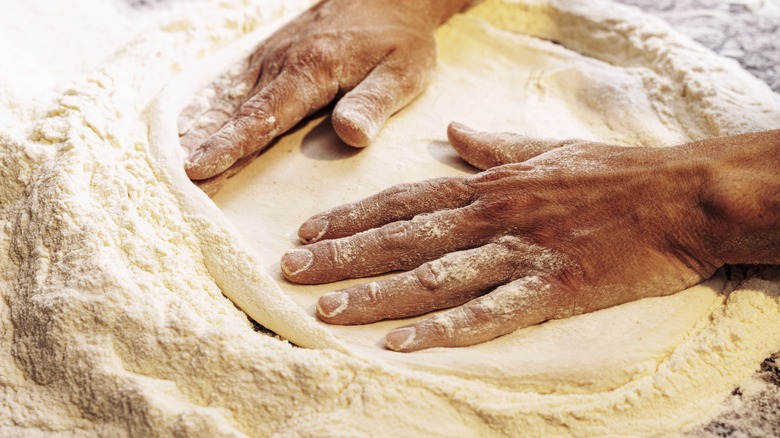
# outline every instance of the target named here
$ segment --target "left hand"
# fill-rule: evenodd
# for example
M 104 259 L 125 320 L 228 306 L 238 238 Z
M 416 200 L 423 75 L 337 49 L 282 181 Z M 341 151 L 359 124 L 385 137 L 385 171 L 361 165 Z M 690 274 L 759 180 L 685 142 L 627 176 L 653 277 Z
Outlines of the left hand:
M 276 138 L 291 129 L 304 118 L 335 101 L 332 122 L 335 131 L 344 142 L 355 147 L 364 147 L 373 141 L 388 118 L 407 104 L 423 90 L 430 80 L 435 63 L 434 29 L 455 10 L 431 8 L 419 0 L 389 0 L 366 2 L 358 0 L 323 0 L 266 39 L 248 59 L 209 86 L 201 95 L 183 110 L 179 120 L 180 142 L 188 155 L 185 165 L 187 175 L 209 194 L 213 194 L 222 182 L 247 164 Z M 449 1 L 456 6 L 463 3 Z
M 312 284 L 373 275 L 395 270 L 410 270 L 387 278 L 324 295 L 318 301 L 317 316 L 332 324 L 365 324 L 385 319 L 410 317 L 446 308 L 453 308 L 387 334 L 386 347 L 400 352 L 435 347 L 453 347 L 477 344 L 530 325 L 592 311 L 651 296 L 669 295 L 701 282 L 723 264 L 711 247 L 712 222 L 703 206 L 711 173 L 695 151 L 703 142 L 668 148 L 626 147 L 579 141 L 539 141 L 512 134 L 483 134 L 453 125 L 449 130 L 450 141 L 463 158 L 486 171 L 471 177 L 437 179 L 393 187 L 369 198 L 314 216 L 299 228 L 299 237 L 309 245 L 287 252 L 282 259 L 283 275 L 292 282 Z

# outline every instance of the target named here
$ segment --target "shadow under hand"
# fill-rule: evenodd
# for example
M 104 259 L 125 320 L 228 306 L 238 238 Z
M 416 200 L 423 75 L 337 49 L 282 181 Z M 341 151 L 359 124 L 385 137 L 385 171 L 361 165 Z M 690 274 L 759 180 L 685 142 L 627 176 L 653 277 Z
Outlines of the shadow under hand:
M 427 144 L 428 153 L 436 160 L 450 167 L 466 173 L 473 174 L 480 172 L 480 170 L 472 166 L 460 157 L 452 147 L 448 141 L 433 141 Z
M 301 144 L 301 153 L 305 156 L 312 159 L 324 161 L 335 161 L 349 158 L 359 153 L 362 149 L 352 147 L 343 142 L 337 135 L 332 127 L 330 113 L 321 122 L 307 133 L 304 137 Z

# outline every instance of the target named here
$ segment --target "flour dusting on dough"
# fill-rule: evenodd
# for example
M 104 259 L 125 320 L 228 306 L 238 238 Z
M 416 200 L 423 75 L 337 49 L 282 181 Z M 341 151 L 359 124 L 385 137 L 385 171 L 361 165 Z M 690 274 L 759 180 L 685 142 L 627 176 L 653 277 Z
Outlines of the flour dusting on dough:
M 522 373 L 503 362 L 486 363 L 475 373 L 469 352 L 427 351 L 411 355 L 392 354 L 376 346 L 376 333 L 385 333 L 399 322 L 381 323 L 362 332 L 345 333 L 315 320 L 312 303 L 327 287 L 298 287 L 281 282 L 277 257 L 294 245 L 294 228 L 311 214 L 399 182 L 420 179 L 419 166 L 429 164 L 451 118 L 485 130 L 513 130 L 546 137 L 565 135 L 611 142 L 672 144 L 683 140 L 769 128 L 780 117 L 780 98 L 731 63 L 678 36 L 663 23 L 605 1 L 524 2 L 487 0 L 438 30 L 439 67 L 428 91 L 390 121 L 374 145 L 355 155 L 342 152 L 327 122 L 316 119 L 286 137 L 234 179 L 216 199 L 223 211 L 185 179 L 177 132 L 177 113 L 197 91 L 310 1 L 216 0 L 178 3 L 145 18 L 135 17 L 122 4 L 90 0 L 73 1 L 62 12 L 39 1 L 9 3 L 0 30 L 0 320 L 0 435 L 144 436 L 393 435 L 471 436 L 482 435 L 636 435 L 671 433 L 707 420 L 714 407 L 770 353 L 780 349 L 780 286 L 767 271 L 738 284 L 719 278 L 685 292 L 526 329 L 481 347 L 511 353 L 531 351 Z M 366 160 L 321 187 L 331 190 L 305 202 L 308 181 L 287 186 L 271 168 L 304 157 L 320 166 L 344 164 L 339 159 Z M 289 204 L 261 204 L 257 208 L 263 223 L 236 215 L 241 200 L 288 189 L 287 201 L 304 204 L 284 229 L 266 229 Z M 369 172 L 382 148 L 393 148 L 399 139 L 408 141 L 400 157 L 382 163 L 381 172 Z M 247 316 L 300 346 L 255 331 Z M 430 173 L 463 174 L 441 160 Z M 647 322 L 647 315 L 664 316 L 670 324 L 656 326 Z M 610 364 L 584 348 L 612 353 Z M 61 32 L 64 55 L 50 47 Z M 33 33 L 5 22 L 31 25 Z M 616 324 L 635 329 L 619 333 Z M 75 50 L 94 44 L 94 52 Z

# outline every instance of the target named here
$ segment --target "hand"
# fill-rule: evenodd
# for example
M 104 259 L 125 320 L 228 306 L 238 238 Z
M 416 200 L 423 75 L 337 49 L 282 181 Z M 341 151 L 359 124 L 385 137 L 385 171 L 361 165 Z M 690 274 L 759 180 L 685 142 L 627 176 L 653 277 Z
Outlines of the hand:
M 609 307 L 641 298 L 675 293 L 709 278 L 723 263 L 710 249 L 711 223 L 703 207 L 710 182 L 707 164 L 692 151 L 696 144 L 668 148 L 622 147 L 579 141 L 539 141 L 512 134 L 484 134 L 451 124 L 448 134 L 452 145 L 465 160 L 486 171 L 471 177 L 437 179 L 393 187 L 369 198 L 314 216 L 299 228 L 299 237 L 307 245 L 284 254 L 281 265 L 286 278 L 296 283 L 317 284 L 399 270 L 410 270 L 387 278 L 324 295 L 318 301 L 317 316 L 331 324 L 363 324 L 391 318 L 403 318 L 453 308 L 387 334 L 386 347 L 402 352 L 434 347 L 458 347 L 484 342 L 527 326 Z
M 213 190 L 224 177 L 246 165 L 251 157 L 304 118 L 343 95 L 334 108 L 332 120 L 334 129 L 344 142 L 355 147 L 366 147 L 376 136 L 387 119 L 421 92 L 429 81 L 435 62 L 435 45 L 433 34 L 435 28 L 465 2 L 451 0 L 430 2 L 417 0 L 389 1 L 330 0 L 319 3 L 271 36 L 238 68 L 216 81 L 206 90 L 205 97 L 190 104 L 182 113 L 179 124 L 181 144 L 189 154 L 185 167 L 191 180 L 203 181 Z

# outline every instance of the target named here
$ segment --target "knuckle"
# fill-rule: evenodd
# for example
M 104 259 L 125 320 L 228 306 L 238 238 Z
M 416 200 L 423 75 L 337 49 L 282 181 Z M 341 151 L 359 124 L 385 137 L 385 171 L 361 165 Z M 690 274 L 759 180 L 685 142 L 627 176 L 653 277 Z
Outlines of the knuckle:
M 509 272 L 508 279 L 518 279 L 528 274 L 529 270 L 529 259 L 534 259 L 536 255 L 533 250 L 534 245 L 524 239 L 511 235 L 504 235 L 491 242 L 499 248 L 498 252 L 504 255 L 503 259 L 505 263 L 506 268 Z
M 268 118 L 269 110 L 266 99 L 250 99 L 243 104 L 240 110 L 237 114 L 238 117 L 253 119 L 263 119 Z
M 525 240 L 519 237 L 512 235 L 503 235 L 492 241 L 497 245 L 503 249 L 512 252 L 518 252 L 523 251 L 528 249 L 529 243 Z
M 489 185 L 496 182 L 502 183 L 501 182 L 506 179 L 518 176 L 519 173 L 531 169 L 531 166 L 520 163 L 516 164 L 512 164 L 495 167 L 477 174 L 471 177 L 470 178 L 470 182 L 476 186 Z
M 295 51 L 294 55 L 289 59 L 290 65 L 298 69 L 309 69 L 312 67 L 326 66 L 332 64 L 333 56 L 333 43 L 327 38 L 321 38 L 309 42 L 299 49 Z
M 459 311 L 450 315 L 451 320 L 450 325 L 455 325 L 459 327 L 458 333 L 463 335 L 482 337 L 487 332 L 492 331 L 494 325 L 499 322 L 489 310 L 487 305 L 482 303 L 473 302 L 457 310 Z
M 367 111 L 374 108 L 382 103 L 387 98 L 385 96 L 375 90 L 365 88 L 360 92 L 350 93 L 341 99 L 342 107 L 349 107 L 350 110 L 356 110 Z
M 393 198 L 407 194 L 414 191 L 415 185 L 414 183 L 402 183 L 404 184 L 399 184 L 389 188 L 385 190 L 384 194 L 389 198 Z
M 519 205 L 527 204 L 527 201 L 523 201 L 523 195 L 519 195 L 518 197 L 511 199 L 504 197 L 500 197 L 496 199 L 480 200 L 477 204 L 479 208 L 480 216 L 488 222 L 496 226 L 510 226 L 516 222 L 518 217 L 517 211 Z
M 378 229 L 378 244 L 380 249 L 387 250 L 403 248 L 407 247 L 410 239 L 413 235 L 413 226 L 408 222 L 397 222 Z
M 426 331 L 428 331 L 428 338 L 436 339 L 446 341 L 450 341 L 457 337 L 457 327 L 461 325 L 456 323 L 457 321 L 457 317 L 455 313 L 445 313 L 447 314 L 438 315 L 430 318 L 430 319 L 426 325 Z
M 578 287 L 568 283 L 571 279 L 565 278 L 564 270 L 525 278 L 514 283 L 514 287 L 510 291 L 514 296 L 519 307 L 528 307 L 529 311 L 536 314 L 536 319 L 540 322 L 545 320 L 565 318 L 583 312 L 574 310 L 581 307 L 583 296 Z
M 561 266 L 560 265 L 550 269 L 546 278 L 547 283 L 553 286 L 553 289 L 558 291 L 565 296 L 576 296 L 582 290 L 586 288 L 586 284 L 590 283 L 583 271 L 576 264 L 566 263 Z
M 371 282 L 362 286 L 362 294 L 368 302 L 377 304 L 383 302 L 385 294 L 380 282 Z
M 203 146 L 210 150 L 214 149 L 217 150 L 228 150 L 232 149 L 237 145 L 241 143 L 242 139 L 241 132 L 237 128 L 235 123 L 229 123 L 224 126 L 205 141 Z
M 598 143 L 584 141 L 576 139 L 565 139 L 563 140 L 559 140 L 554 144 L 554 148 L 562 148 L 579 149 L 585 147 L 589 147 L 589 145 L 595 145 Z
M 443 267 L 441 263 L 437 261 L 433 261 L 424 264 L 412 271 L 418 283 L 428 290 L 436 290 L 443 284 L 447 276 L 447 270 Z
M 346 239 L 339 239 L 323 242 L 326 246 L 329 259 L 336 266 L 348 266 L 355 258 L 355 247 L 352 242 Z

